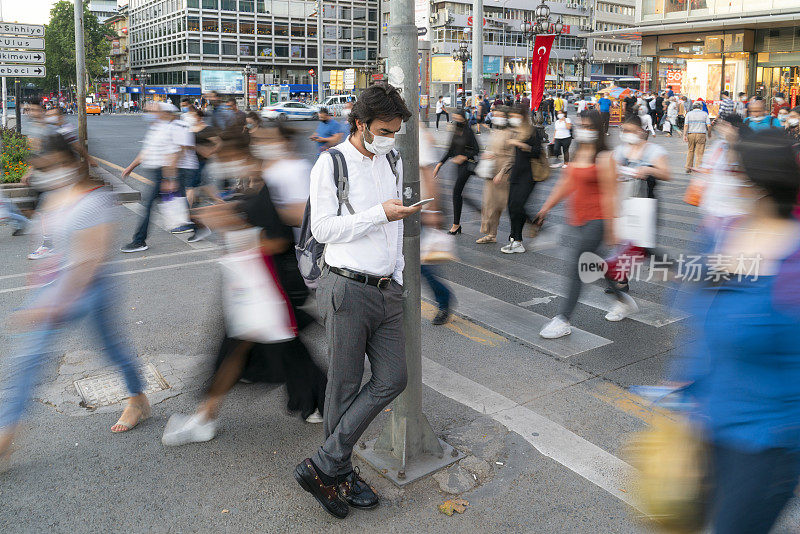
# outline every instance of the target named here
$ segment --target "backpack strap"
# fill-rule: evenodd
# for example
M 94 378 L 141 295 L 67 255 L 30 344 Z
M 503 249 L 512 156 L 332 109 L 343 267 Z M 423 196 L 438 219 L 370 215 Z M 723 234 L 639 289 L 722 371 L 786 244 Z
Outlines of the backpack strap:
M 385 155 L 389 164 L 392 172 L 399 184 L 400 179 L 397 168 L 397 163 L 400 158 L 399 154 L 394 148 L 388 153 Z
M 343 204 L 351 214 L 356 214 L 349 200 L 349 181 L 346 162 L 344 155 L 338 149 L 332 148 L 327 151 L 331 156 L 333 163 L 333 176 L 337 189 L 338 208 L 337 215 L 341 215 L 341 209 Z

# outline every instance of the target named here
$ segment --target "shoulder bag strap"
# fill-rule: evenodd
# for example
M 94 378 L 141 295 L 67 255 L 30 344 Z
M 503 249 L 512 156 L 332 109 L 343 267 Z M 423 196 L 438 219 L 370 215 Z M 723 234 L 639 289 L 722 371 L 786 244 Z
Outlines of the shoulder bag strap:
M 349 200 L 349 181 L 346 162 L 343 154 L 335 148 L 332 148 L 327 151 L 331 156 L 333 163 L 334 173 L 333 177 L 337 187 L 338 210 L 337 215 L 341 215 L 341 209 L 343 204 L 351 214 L 356 214 Z

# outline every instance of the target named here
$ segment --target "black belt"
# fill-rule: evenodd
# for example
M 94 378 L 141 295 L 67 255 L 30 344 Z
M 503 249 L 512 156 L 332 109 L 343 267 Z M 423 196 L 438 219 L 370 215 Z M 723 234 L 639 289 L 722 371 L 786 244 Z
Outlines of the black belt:
M 329 271 L 340 276 L 365 284 L 375 286 L 381 289 L 385 289 L 389 287 L 392 280 L 392 276 L 382 277 L 370 275 L 347 269 L 330 266 L 327 267 Z

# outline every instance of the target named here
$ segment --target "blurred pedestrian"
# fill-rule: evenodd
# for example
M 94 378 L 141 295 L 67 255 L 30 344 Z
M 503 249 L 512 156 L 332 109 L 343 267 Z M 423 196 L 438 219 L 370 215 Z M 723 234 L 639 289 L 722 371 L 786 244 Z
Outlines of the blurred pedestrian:
M 7 383 L 6 396 L 0 407 L 0 461 L 9 457 L 11 444 L 32 398 L 34 385 L 45 360 L 55 354 L 57 338 L 66 331 L 66 327 L 82 317 L 90 316 L 108 357 L 122 373 L 128 392 L 128 401 L 118 422 L 110 428 L 112 432 L 126 432 L 151 415 L 135 355 L 124 335 L 119 315 L 120 301 L 108 262 L 113 238 L 113 194 L 91 178 L 65 140 L 58 135 L 48 142 L 50 147 L 47 152 L 36 156 L 36 166 L 50 187 L 40 211 L 50 230 L 54 248 L 47 270 L 36 273 L 33 278 L 48 282 L 31 292 L 22 308 L 14 313 L 7 321 L 15 335 L 16 347 L 8 359 L 4 379 Z
M 794 139 L 796 142 L 800 142 L 800 106 L 795 106 L 789 113 L 785 124 L 786 132 L 789 137 Z
M 800 335 L 800 303 L 797 290 L 800 274 L 800 225 L 791 215 L 798 196 L 798 155 L 793 143 L 778 131 L 766 131 L 742 138 L 735 147 L 747 183 L 743 190 L 749 193 L 747 214 L 728 225 L 708 249 L 704 271 L 690 287 L 686 304 L 691 328 L 684 359 L 678 362 L 671 378 L 694 408 L 691 414 L 699 436 L 708 443 L 710 494 L 705 506 L 709 514 L 709 532 L 732 534 L 769 533 L 793 495 L 800 475 L 800 353 L 796 341 Z
M 374 508 L 380 499 L 352 466 L 353 448 L 372 420 L 406 387 L 407 377 L 402 326 L 403 218 L 418 212 L 420 207 L 403 207 L 401 197 L 402 162 L 394 150 L 394 136 L 411 114 L 396 89 L 392 86 L 374 85 L 362 92 L 349 117 L 351 135 L 335 148 L 344 158 L 349 186 L 349 202 L 344 208 L 339 204 L 334 169 L 334 153 L 321 154 L 311 172 L 310 221 L 314 238 L 325 245 L 325 267 L 317 289 L 317 304 L 327 332 L 329 366 L 324 417 L 325 441 L 312 458 L 307 458 L 295 467 L 294 476 L 304 490 L 310 492 L 328 512 L 338 518 L 345 518 L 351 508 Z M 371 379 L 362 387 L 365 352 L 371 364 Z
M 643 128 L 647 131 L 652 135 L 656 135 L 655 134 L 653 119 L 652 110 L 649 109 L 649 104 L 646 100 L 638 109 L 639 118 Z
M 522 242 L 522 232 L 526 221 L 534 219 L 526 214 L 526 205 L 535 185 L 535 179 L 540 178 L 533 175 L 533 162 L 542 159 L 543 152 L 543 126 L 538 118 L 538 124 L 532 124 L 526 107 L 518 106 L 509 111 L 509 122 L 512 132 L 507 144 L 513 147 L 514 157 L 509 177 L 508 209 L 511 226 L 508 244 L 501 248 L 501 252 L 509 254 L 526 252 Z M 536 166 L 537 170 L 541 172 L 540 166 Z M 548 166 L 543 167 L 549 172 Z
M 451 122 L 450 121 L 450 117 L 447 111 L 447 107 L 446 106 L 442 95 L 440 95 L 436 103 L 436 109 L 435 107 L 436 115 L 436 130 L 440 129 L 439 128 L 439 124 L 440 118 L 443 114 L 444 115 L 447 123 Z
M 606 145 L 605 136 L 601 135 L 602 121 L 598 112 L 589 110 L 581 120 L 581 127 L 575 130 L 574 137 L 578 145 L 572 161 L 550 194 L 537 216 L 538 221 L 544 220 L 551 209 L 568 197 L 568 222 L 577 232 L 577 240 L 569 259 L 570 281 L 566 299 L 562 303 L 558 314 L 538 333 L 541 337 L 551 339 L 571 334 L 570 318 L 580 295 L 582 284 L 579 274 L 581 255 L 586 252 L 597 252 L 604 240 L 609 247 L 617 244 L 613 225 L 617 214 L 617 186 L 616 165 Z M 611 285 L 617 302 L 605 317 L 608 321 L 619 321 L 639 310 L 632 298 Z
M 451 159 L 456 168 L 457 175 L 452 196 L 453 208 L 453 223 L 448 233 L 453 234 L 460 234 L 462 230 L 460 220 L 464 202 L 463 193 L 464 187 L 476 168 L 480 147 L 473 131 L 466 119 L 466 113 L 462 108 L 452 112 L 454 128 L 449 147 L 434 170 L 434 178 L 438 175 L 442 165 Z
M 555 162 L 551 165 L 552 168 L 567 167 L 570 160 L 570 154 L 569 152 L 572 140 L 572 122 L 563 112 L 559 112 L 554 127 L 554 149 L 553 154 L 556 158 Z M 563 163 L 559 163 L 558 158 L 563 155 Z
M 245 114 L 245 130 L 249 135 L 253 135 L 257 133 L 263 126 L 262 121 L 260 115 L 254 111 L 250 111 Z
M 789 103 L 785 99 L 785 94 L 782 92 L 776 92 L 772 100 L 772 108 L 771 115 L 777 118 L 781 109 L 785 109 L 788 111 L 789 107 Z
M 152 183 L 145 209 L 144 217 L 136 231 L 131 242 L 120 248 L 121 252 L 130 253 L 143 251 L 149 248 L 146 242 L 151 212 L 162 190 L 162 181 L 167 180 L 177 180 L 178 163 L 183 153 L 186 141 L 186 127 L 175 123 L 177 116 L 177 108 L 166 102 L 156 102 L 149 104 L 144 117 L 150 125 L 145 135 L 142 149 L 133 161 L 122 173 L 122 179 L 131 174 L 135 168 L 141 165 L 146 169 L 146 173 Z M 180 197 L 186 194 L 178 180 L 176 186 Z
M 507 108 L 498 106 L 493 112 L 493 125 L 487 149 L 482 156 L 482 160 L 489 170 L 484 179 L 481 215 L 481 231 L 484 235 L 475 241 L 479 244 L 495 243 L 501 215 L 508 205 L 509 191 L 509 176 L 513 162 L 514 150 L 508 143 L 513 131 L 508 125 Z
M 612 102 L 605 93 L 604 93 L 598 101 L 598 108 L 600 113 L 603 120 L 603 131 L 605 135 L 609 135 L 610 113 Z
M 343 137 L 341 127 L 331 116 L 327 108 L 323 107 L 318 110 L 319 123 L 317 129 L 309 138 L 317 143 L 318 151 L 322 152 L 340 143 Z
M 748 103 L 748 116 L 745 120 L 745 124 L 753 131 L 759 131 L 774 128 L 780 128 L 781 126 L 777 118 L 766 113 L 764 100 L 759 97 L 756 97 Z

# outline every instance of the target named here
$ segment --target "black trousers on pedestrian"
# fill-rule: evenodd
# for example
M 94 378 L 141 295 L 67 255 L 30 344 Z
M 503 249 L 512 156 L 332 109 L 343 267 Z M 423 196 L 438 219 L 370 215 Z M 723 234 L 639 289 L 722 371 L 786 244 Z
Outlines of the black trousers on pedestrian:
M 526 213 L 526 204 L 534 188 L 535 183 L 532 178 L 518 180 L 511 180 L 509 190 L 508 208 L 511 225 L 510 239 L 518 241 L 522 241 L 522 232 L 526 221 L 530 219 Z
M 440 112 L 436 113 L 436 127 L 438 130 L 441 115 L 445 115 L 447 122 L 449 122 L 449 114 L 445 111 Z
M 601 113 L 602 125 L 603 133 L 608 133 L 610 121 L 610 112 L 606 111 L 603 111 L 599 113 Z
M 568 137 L 569 138 L 555 139 L 554 142 L 554 155 L 557 157 L 563 153 L 564 163 L 569 163 L 569 149 L 571 144 L 572 138 Z
M 452 196 L 453 206 L 453 224 L 460 225 L 460 220 L 464 201 L 463 192 L 465 186 L 468 180 L 473 173 L 473 167 L 467 162 L 457 165 L 457 176 Z M 482 210 L 478 205 L 477 210 L 478 211 Z M 474 202 L 467 202 L 472 206 Z

